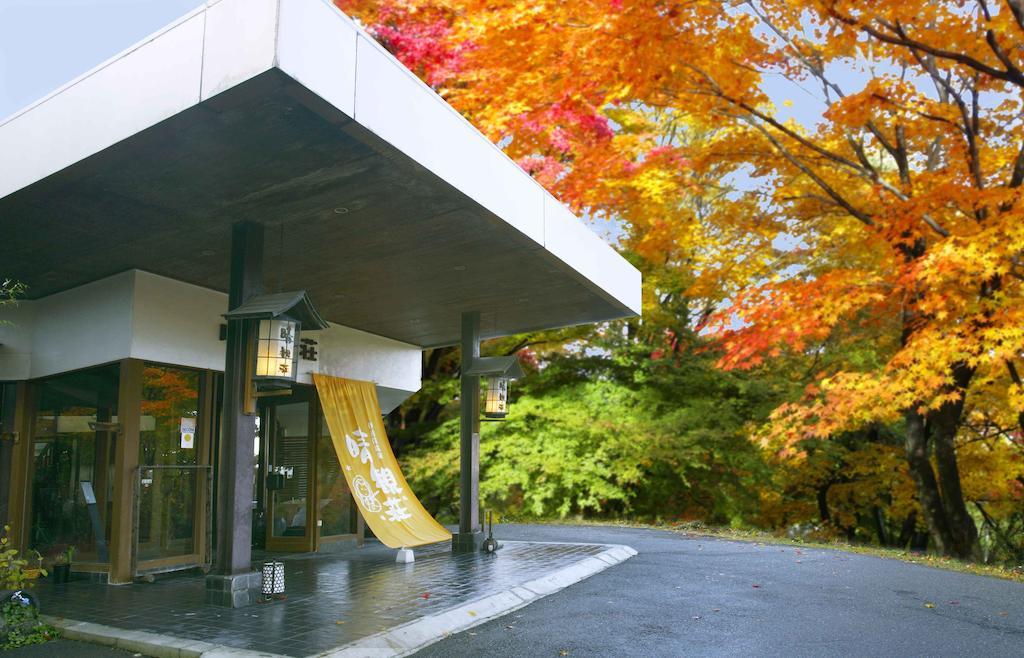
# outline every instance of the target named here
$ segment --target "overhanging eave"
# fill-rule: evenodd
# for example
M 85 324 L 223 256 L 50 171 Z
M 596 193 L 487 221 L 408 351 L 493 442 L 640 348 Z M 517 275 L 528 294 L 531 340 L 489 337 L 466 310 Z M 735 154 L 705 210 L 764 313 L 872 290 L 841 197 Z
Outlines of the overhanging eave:
M 227 286 L 228 235 L 233 221 L 257 221 L 267 226 L 267 278 L 286 288 L 306 289 L 325 319 L 425 347 L 456 343 L 461 311 L 480 310 L 484 337 L 636 315 L 640 305 L 640 274 L 327 1 L 223 0 L 200 8 L 65 87 L 0 124 L 0 225 L 4 274 L 25 280 L 34 298 L 128 269 L 140 269 L 223 291 Z

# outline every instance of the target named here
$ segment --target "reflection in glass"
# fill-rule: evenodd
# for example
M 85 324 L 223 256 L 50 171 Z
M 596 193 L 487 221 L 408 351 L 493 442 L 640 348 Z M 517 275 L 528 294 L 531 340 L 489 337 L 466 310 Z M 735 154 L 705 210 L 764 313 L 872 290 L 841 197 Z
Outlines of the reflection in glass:
M 115 364 L 54 377 L 40 382 L 33 428 L 33 458 L 32 503 L 29 544 L 50 561 L 71 546 L 76 547 L 75 562 L 107 562 L 113 494 L 116 435 L 111 424 L 117 422 L 119 366 Z
M 324 537 L 350 534 L 354 533 L 354 510 L 351 496 L 329 433 L 325 422 L 321 413 L 320 420 L 320 432 L 316 444 L 318 517 L 321 521 L 320 535 Z
M 196 495 L 198 486 L 206 473 L 190 467 L 198 464 L 198 442 L 196 436 L 198 419 L 200 374 L 195 371 L 174 367 L 147 365 L 144 370 L 141 410 L 138 551 L 138 560 L 150 560 L 195 554 Z
M 309 406 L 308 401 L 275 405 L 273 414 L 274 430 L 272 436 L 272 447 L 269 459 L 268 472 L 282 475 L 279 488 L 270 492 L 273 529 L 273 537 L 304 537 L 307 533 L 307 493 L 309 470 L 308 464 Z
M 273 537 L 306 537 L 306 492 L 309 481 L 309 454 L 307 444 L 309 440 L 309 402 L 292 402 L 287 404 L 279 404 L 274 407 L 273 420 L 274 425 L 268 472 L 281 474 L 281 488 L 270 492 L 270 517 L 273 521 Z

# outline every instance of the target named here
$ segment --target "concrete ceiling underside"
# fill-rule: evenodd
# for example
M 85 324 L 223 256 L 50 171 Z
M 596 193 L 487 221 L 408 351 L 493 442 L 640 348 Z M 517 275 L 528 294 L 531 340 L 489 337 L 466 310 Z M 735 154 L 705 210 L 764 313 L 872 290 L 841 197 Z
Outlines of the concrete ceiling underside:
M 136 268 L 225 292 L 228 285 L 230 227 L 239 220 L 265 224 L 265 286 L 268 291 L 306 289 L 324 319 L 423 347 L 457 343 L 462 310 L 481 311 L 483 335 L 490 337 L 627 316 L 633 313 L 538 244 L 275 69 L 176 115 L 63 170 L 0 199 L 1 274 L 16 277 L 28 285 L 27 297 L 38 298 L 132 268 Z

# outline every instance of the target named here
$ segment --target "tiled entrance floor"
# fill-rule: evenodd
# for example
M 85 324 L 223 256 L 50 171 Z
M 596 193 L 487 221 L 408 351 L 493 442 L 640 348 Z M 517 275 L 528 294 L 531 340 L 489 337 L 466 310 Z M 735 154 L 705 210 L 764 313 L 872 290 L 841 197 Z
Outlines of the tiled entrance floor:
M 451 553 L 448 543 L 417 549 L 413 564 L 395 564 L 395 551 L 369 541 L 365 547 L 337 553 L 276 556 L 285 563 L 287 600 L 233 610 L 204 604 L 204 577 L 195 573 L 164 577 L 151 584 L 110 586 L 80 581 L 62 585 L 40 584 L 37 589 L 43 614 L 229 646 L 293 656 L 309 656 L 384 630 L 511 588 L 601 553 L 606 547 L 598 545 L 554 544 L 508 542 L 496 555 Z

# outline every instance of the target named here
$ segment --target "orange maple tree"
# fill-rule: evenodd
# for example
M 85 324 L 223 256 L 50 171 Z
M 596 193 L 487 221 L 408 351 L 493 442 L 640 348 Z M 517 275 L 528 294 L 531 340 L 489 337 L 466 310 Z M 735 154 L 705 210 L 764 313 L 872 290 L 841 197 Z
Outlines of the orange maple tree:
M 992 445 L 1018 441 L 1024 424 L 1024 391 L 1017 363 L 1024 354 L 1024 230 L 1020 197 L 1024 174 L 1024 3 L 1020 0 L 601 0 L 338 0 L 340 8 L 359 17 L 371 31 L 527 170 L 578 211 L 615 218 L 627 227 L 622 246 L 647 262 L 692 272 L 686 294 L 701 308 L 702 328 L 721 339 L 723 368 L 755 368 L 778 358 L 801 358 L 811 363 L 803 397 L 777 410 L 761 438 L 781 454 L 801 455 L 800 442 L 883 423 L 903 425 L 906 463 L 931 538 L 939 552 L 977 558 L 978 534 L 963 491 L 957 443 L 966 422 L 965 408 L 978 409 L 998 427 L 1018 426 Z M 844 358 L 850 345 L 868 345 L 875 359 Z M 656 305 L 661 273 L 644 286 L 648 306 Z M 1021 482 L 1020 450 L 1007 479 Z

